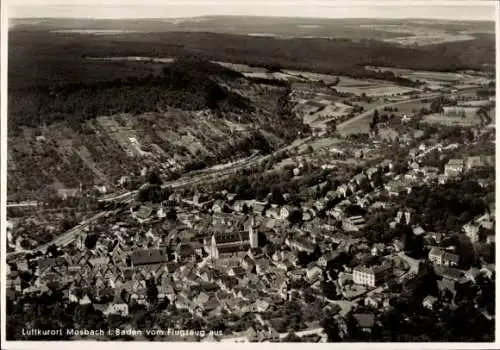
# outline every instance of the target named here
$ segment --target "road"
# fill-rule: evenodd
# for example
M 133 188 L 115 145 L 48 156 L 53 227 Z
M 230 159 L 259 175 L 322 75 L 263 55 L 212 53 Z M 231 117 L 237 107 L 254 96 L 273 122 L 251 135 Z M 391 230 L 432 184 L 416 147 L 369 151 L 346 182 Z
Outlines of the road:
M 6 206 L 7 208 L 12 207 L 34 207 L 38 206 L 38 202 L 36 201 L 23 201 L 25 202 L 11 203 L 7 203 Z

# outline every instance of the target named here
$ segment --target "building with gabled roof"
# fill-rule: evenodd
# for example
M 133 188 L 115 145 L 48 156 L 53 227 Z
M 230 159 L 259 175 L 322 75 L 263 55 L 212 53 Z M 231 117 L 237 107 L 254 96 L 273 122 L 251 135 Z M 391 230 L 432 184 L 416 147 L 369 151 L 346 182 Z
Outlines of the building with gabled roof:
M 139 249 L 133 252 L 131 256 L 131 260 L 132 266 L 136 266 L 147 265 L 151 264 L 164 263 L 168 262 L 168 258 L 167 253 L 165 250 L 158 248 L 151 248 L 149 249 Z

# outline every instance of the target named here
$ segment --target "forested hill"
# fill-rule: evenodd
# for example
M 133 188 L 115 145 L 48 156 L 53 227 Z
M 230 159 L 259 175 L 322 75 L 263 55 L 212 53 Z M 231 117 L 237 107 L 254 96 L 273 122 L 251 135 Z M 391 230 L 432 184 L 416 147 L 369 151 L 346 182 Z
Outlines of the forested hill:
M 9 200 L 37 199 L 53 195 L 54 189 L 73 188 L 81 183 L 87 188 L 97 184 L 105 184 L 113 187 L 122 176 L 136 173 L 143 167 L 161 165 L 162 174 L 173 179 L 185 171 L 201 169 L 211 165 L 237 160 L 258 152 L 266 153 L 290 143 L 299 133 L 307 134 L 308 129 L 293 111 L 289 96 L 290 88 L 287 84 L 266 84 L 247 79 L 238 73 L 205 60 L 189 57 L 177 60 L 170 65 L 163 65 L 146 76 L 130 76 L 107 81 L 57 82 L 41 86 L 37 89 L 18 89 L 9 93 L 9 195 Z
M 187 110 L 199 110 L 207 108 L 217 112 L 250 112 L 252 108 L 251 103 L 239 94 L 229 90 L 218 82 L 229 80 L 234 80 L 243 77 L 238 73 L 209 62 L 193 58 L 185 58 L 163 68 L 162 72 L 141 77 L 118 78 L 110 81 L 59 83 L 48 84 L 38 87 L 37 91 L 15 91 L 10 96 L 9 122 L 12 127 L 25 126 L 35 127 L 44 124 L 48 124 L 63 120 L 74 123 L 82 122 L 92 118 L 120 113 L 140 114 L 146 112 L 163 110 L 169 106 Z M 31 98 L 35 93 L 36 99 Z

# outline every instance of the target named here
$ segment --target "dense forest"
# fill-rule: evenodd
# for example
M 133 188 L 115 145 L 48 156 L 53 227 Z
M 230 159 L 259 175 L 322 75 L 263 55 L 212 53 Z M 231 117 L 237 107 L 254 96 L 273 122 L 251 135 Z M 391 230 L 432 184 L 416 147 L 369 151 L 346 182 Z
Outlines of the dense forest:
M 10 94 L 9 124 L 16 126 L 32 126 L 64 120 L 78 123 L 94 117 L 119 113 L 128 113 L 137 114 L 150 111 L 157 111 L 170 106 L 187 110 L 198 110 L 208 108 L 215 111 L 227 111 L 231 110 L 250 111 L 252 107 L 245 98 L 221 86 L 215 79 L 235 79 L 239 77 L 238 73 L 208 62 L 191 58 L 186 58 L 168 67 L 164 67 L 161 75 L 149 75 L 142 78 L 133 77 L 91 83 L 82 82 L 68 83 L 55 83 L 50 86 L 46 85 L 35 91 L 28 92 L 34 99 L 25 99 L 26 93 L 14 93 Z
M 106 80 L 118 77 L 139 74 L 141 70 L 150 72 L 159 67 L 142 62 L 103 62 L 89 61 L 85 57 L 139 56 L 165 58 L 198 55 L 207 59 L 267 67 L 281 67 L 292 69 L 351 75 L 368 74 L 363 68 L 367 66 L 377 66 L 440 71 L 451 71 L 462 69 L 493 70 L 495 53 L 493 35 L 479 34 L 472 41 L 443 43 L 419 47 L 405 47 L 374 40 L 363 40 L 355 42 L 348 39 L 281 39 L 210 33 L 171 32 L 142 34 L 132 33 L 114 36 L 112 40 L 105 36 L 90 37 L 79 35 L 32 31 L 11 31 L 9 35 L 9 80 L 10 88 L 21 88 L 59 81 Z
M 107 115 L 119 112 L 139 113 L 145 111 L 157 110 L 163 106 L 170 105 L 188 109 L 233 107 L 245 109 L 248 105 L 242 97 L 226 90 L 214 80 L 214 76 L 230 79 L 238 78 L 238 74 L 213 64 L 175 64 L 171 69 L 154 62 L 120 62 L 90 61 L 87 57 L 137 56 L 182 58 L 195 56 L 208 60 L 225 61 L 267 67 L 272 71 L 283 69 L 294 69 L 364 78 L 371 78 L 389 80 L 401 85 L 414 85 L 415 83 L 397 76 L 390 72 L 367 70 L 364 66 L 378 66 L 445 71 L 464 69 L 486 69 L 494 64 L 494 48 L 492 37 L 485 34 L 477 35 L 473 41 L 437 44 L 423 47 L 403 47 L 374 40 L 353 41 L 348 39 L 280 39 L 213 33 L 172 32 L 154 33 L 127 33 L 113 38 L 97 36 L 90 38 L 86 36 L 38 31 L 10 31 L 9 39 L 9 126 L 37 125 L 62 119 L 72 114 L 74 120 L 86 119 L 95 115 Z

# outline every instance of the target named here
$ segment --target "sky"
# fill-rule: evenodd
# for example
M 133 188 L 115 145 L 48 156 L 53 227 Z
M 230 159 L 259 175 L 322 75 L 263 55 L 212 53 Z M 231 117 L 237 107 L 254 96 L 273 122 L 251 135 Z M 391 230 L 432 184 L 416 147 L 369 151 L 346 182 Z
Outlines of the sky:
M 247 0 L 180 0 L 176 1 L 164 0 L 7 0 L 9 17 L 68 17 L 91 18 L 158 18 L 191 17 L 209 15 L 241 15 L 264 16 L 303 17 L 349 18 L 419 18 L 461 20 L 495 20 L 495 0 L 472 1 L 468 0 L 443 1 L 433 0 L 389 0 L 381 1 L 333 0 L 327 1 Z

